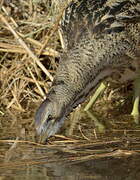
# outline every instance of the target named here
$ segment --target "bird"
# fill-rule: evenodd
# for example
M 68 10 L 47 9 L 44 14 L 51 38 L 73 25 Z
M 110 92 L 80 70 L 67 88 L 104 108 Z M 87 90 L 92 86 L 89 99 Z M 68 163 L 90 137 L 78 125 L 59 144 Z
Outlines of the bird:
M 37 110 L 35 116 L 35 126 L 37 134 L 47 139 L 57 133 L 63 124 L 65 120 L 69 115 L 77 106 L 85 101 L 87 97 L 91 95 L 98 88 L 100 83 L 109 78 L 116 79 L 120 84 L 122 79 L 127 79 L 127 69 L 136 74 L 136 78 L 139 72 L 140 64 L 140 0 L 72 0 L 68 5 L 65 10 L 60 23 L 60 29 L 64 42 L 65 47 L 63 52 L 61 55 L 59 64 L 51 87 L 46 97 Z

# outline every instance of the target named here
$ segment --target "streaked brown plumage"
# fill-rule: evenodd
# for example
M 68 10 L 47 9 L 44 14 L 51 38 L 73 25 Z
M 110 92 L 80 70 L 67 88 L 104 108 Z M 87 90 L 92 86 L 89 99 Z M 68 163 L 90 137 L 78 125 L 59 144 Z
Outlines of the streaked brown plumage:
M 63 52 L 59 66 L 51 88 L 45 101 L 41 105 L 36 113 L 35 122 L 38 134 L 44 134 L 46 138 L 56 133 L 63 123 L 66 116 L 79 104 L 83 102 L 90 93 L 94 91 L 102 80 L 115 74 L 124 72 L 126 68 L 130 68 L 135 69 L 139 67 L 140 57 L 140 51 L 139 47 L 140 43 L 140 0 L 75 0 L 70 3 L 66 9 L 61 24 L 61 31 L 64 38 L 65 46 L 64 54 Z

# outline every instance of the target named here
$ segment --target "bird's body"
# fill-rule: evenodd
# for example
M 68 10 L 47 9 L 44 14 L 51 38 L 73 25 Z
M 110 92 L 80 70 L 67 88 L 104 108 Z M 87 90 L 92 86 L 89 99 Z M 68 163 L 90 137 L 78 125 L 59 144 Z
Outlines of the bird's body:
M 126 69 L 135 70 L 139 68 L 140 60 L 140 0 L 75 0 L 69 4 L 64 13 L 61 23 L 61 31 L 64 39 L 65 47 L 64 52 L 61 57 L 60 63 L 58 68 L 51 88 L 47 96 L 47 98 L 42 104 L 36 114 L 36 125 L 38 133 L 41 134 L 45 133 L 46 137 L 55 134 L 56 132 L 62 124 L 65 117 L 79 104 L 83 102 L 90 93 L 94 91 L 102 80 L 108 77 L 116 75 L 121 79 L 121 74 L 125 73 Z

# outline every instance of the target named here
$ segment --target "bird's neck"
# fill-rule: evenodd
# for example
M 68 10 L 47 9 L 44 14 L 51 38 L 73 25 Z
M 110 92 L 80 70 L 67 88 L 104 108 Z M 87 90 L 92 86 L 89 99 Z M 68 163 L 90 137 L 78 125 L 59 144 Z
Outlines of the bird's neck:
M 96 89 L 99 83 L 113 72 L 114 71 L 110 68 L 104 68 L 101 61 L 94 59 L 94 57 L 90 56 L 89 57 L 88 50 L 84 49 L 79 52 L 74 52 L 73 54 L 69 54 L 63 61 L 61 61 L 57 70 L 55 78 L 51 89 L 48 96 L 54 101 L 56 101 L 60 104 L 59 106 L 63 109 L 67 109 L 68 113 L 70 111 L 81 103 L 84 102 L 88 95 Z

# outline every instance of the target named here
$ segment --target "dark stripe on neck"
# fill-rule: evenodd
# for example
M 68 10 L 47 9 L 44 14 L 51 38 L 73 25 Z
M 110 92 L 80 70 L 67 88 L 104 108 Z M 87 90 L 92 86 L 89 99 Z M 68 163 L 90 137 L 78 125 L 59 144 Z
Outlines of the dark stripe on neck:
M 122 1 L 124 2 L 119 2 L 117 3 L 116 1 L 116 5 L 111 8 L 110 6 L 110 9 L 109 14 L 111 15 L 115 15 L 117 12 L 121 12 L 119 11 L 130 1 Z

